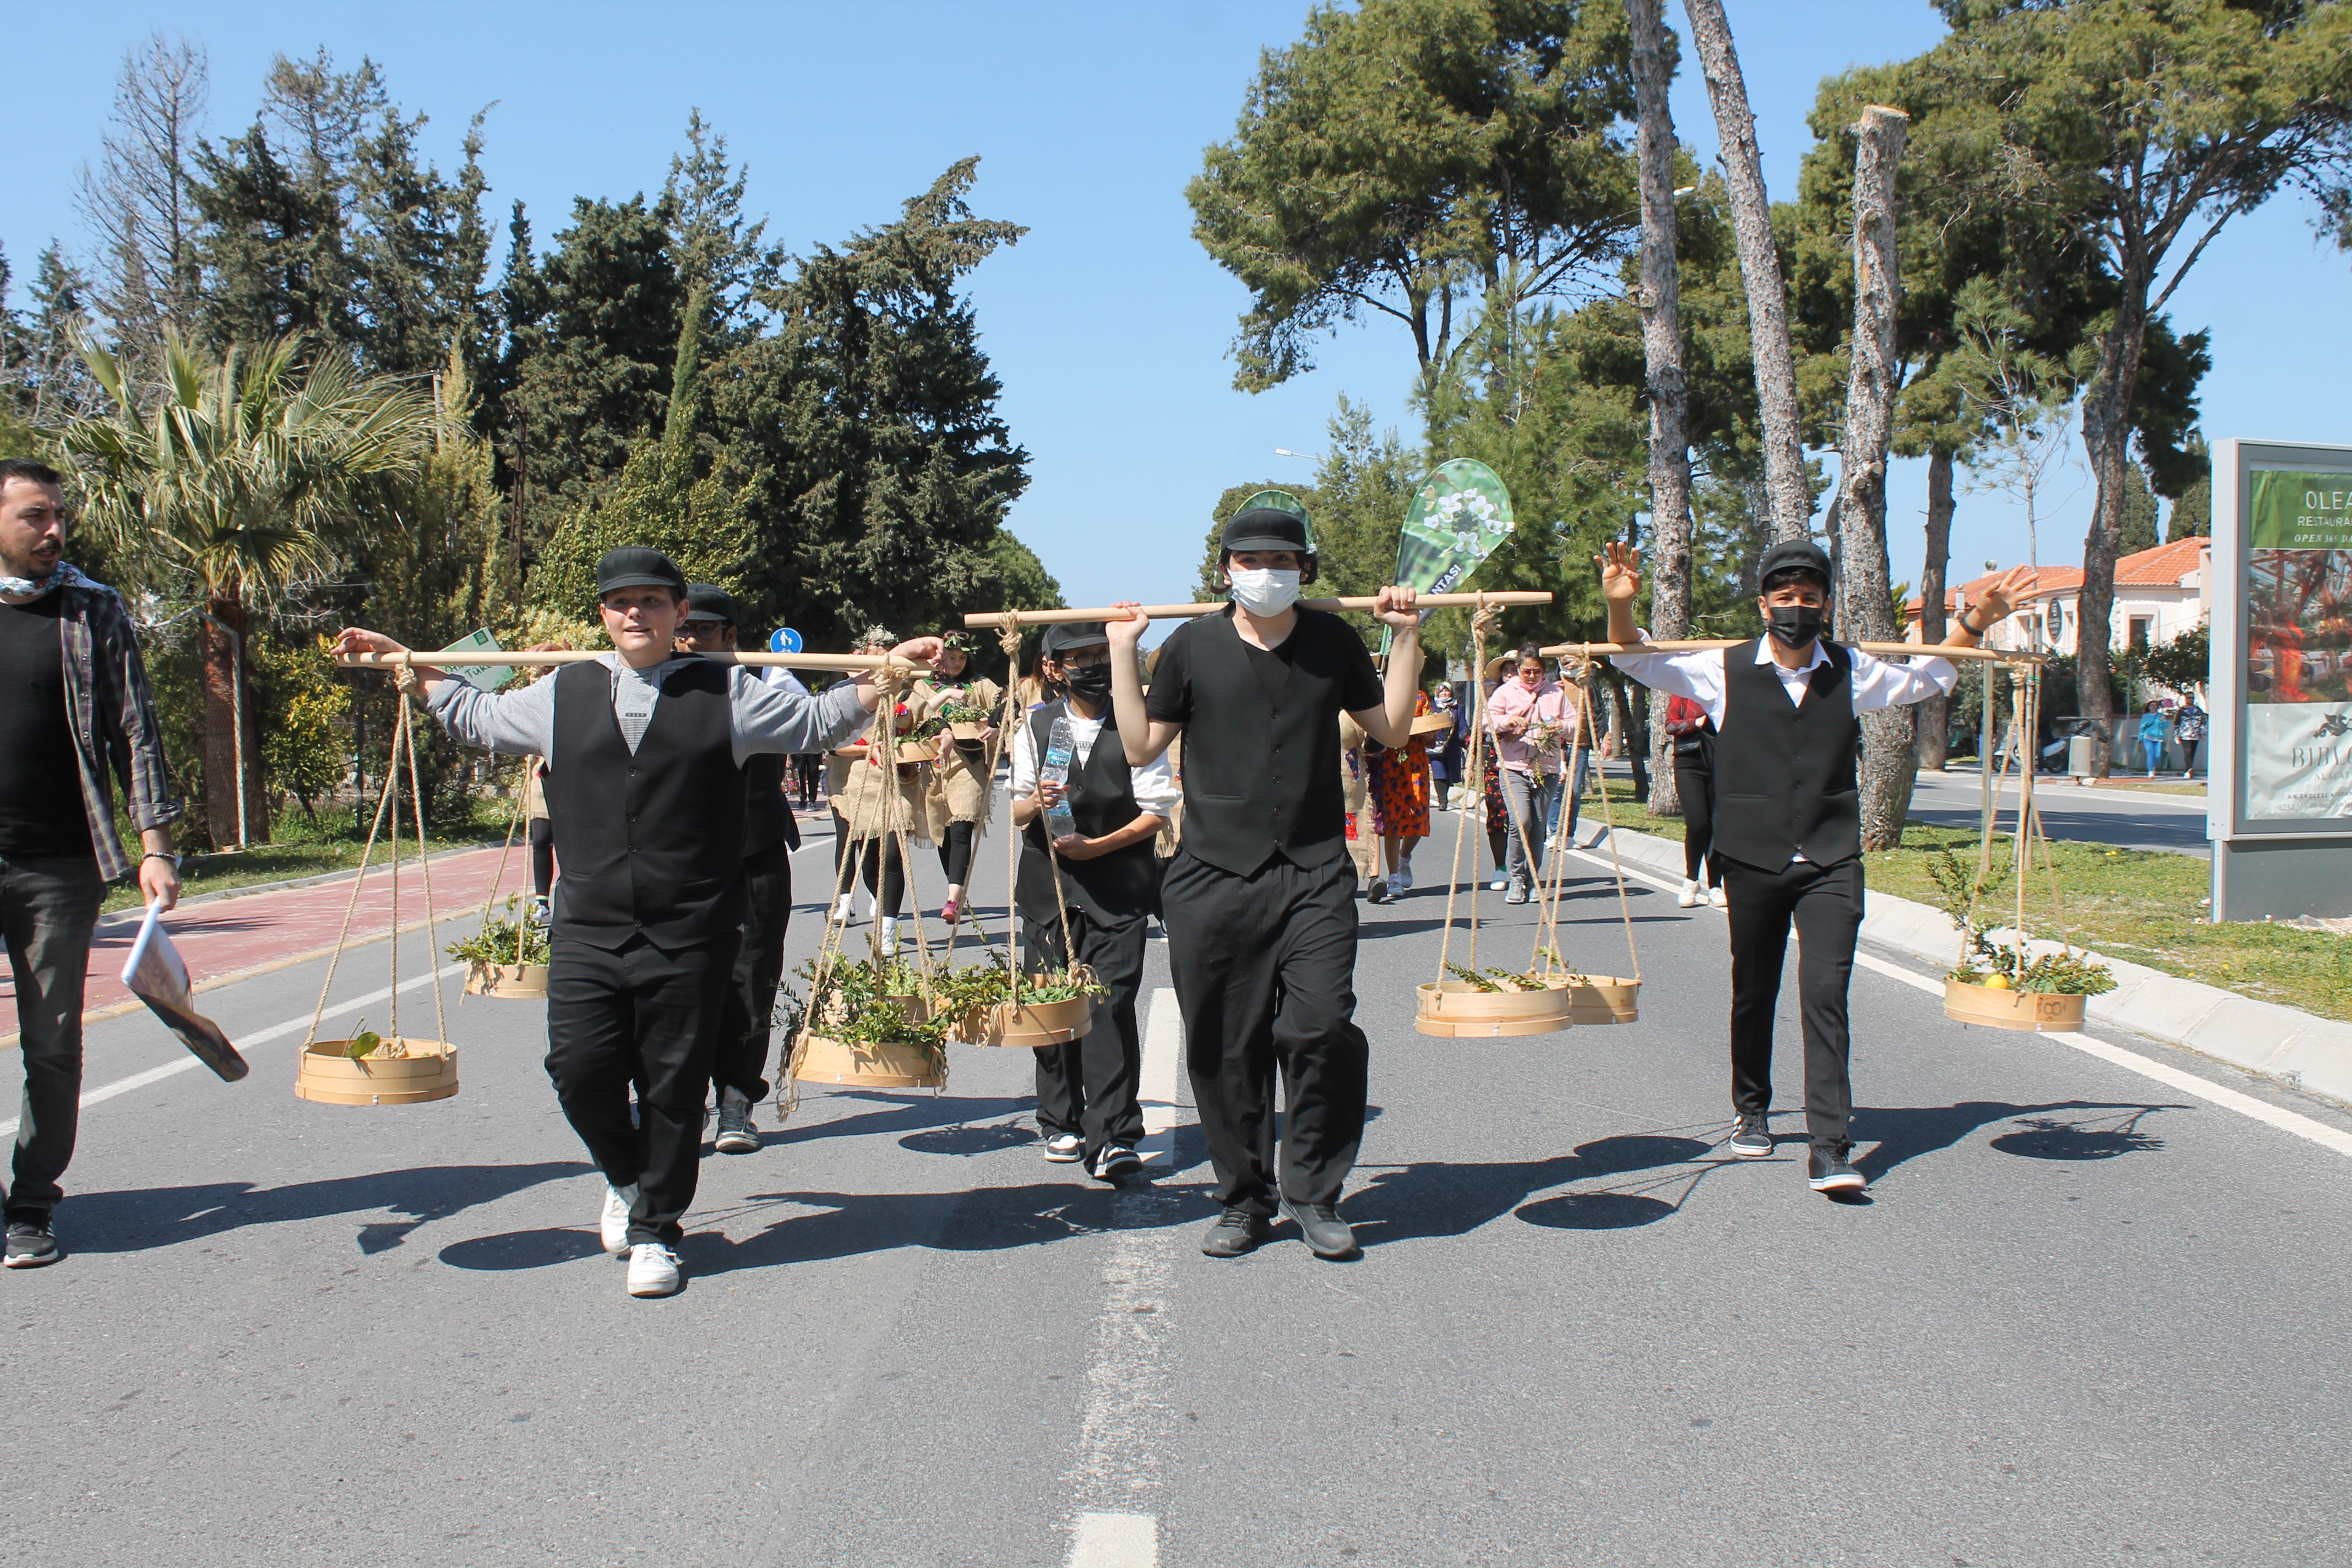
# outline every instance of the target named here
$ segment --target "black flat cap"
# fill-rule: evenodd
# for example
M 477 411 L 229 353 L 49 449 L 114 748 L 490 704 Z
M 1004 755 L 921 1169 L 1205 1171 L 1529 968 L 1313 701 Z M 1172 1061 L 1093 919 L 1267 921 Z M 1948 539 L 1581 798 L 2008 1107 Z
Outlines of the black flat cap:
M 686 590 L 688 610 L 685 617 L 686 621 L 739 625 L 739 608 L 732 594 L 717 584 L 703 583 L 688 584 Z
M 1108 640 L 1106 623 L 1094 621 L 1053 624 L 1045 629 L 1041 639 L 1041 652 L 1044 656 L 1057 658 L 1064 652 L 1092 646 L 1108 646 Z
M 1287 550 L 1303 554 L 1312 552 L 1306 519 L 1298 514 L 1272 508 L 1260 507 L 1243 511 L 1227 521 L 1220 542 L 1223 551 Z
M 1790 569 L 1806 570 L 1817 576 L 1825 590 L 1832 584 L 1832 563 L 1825 552 L 1809 541 L 1784 541 L 1769 546 L 1760 559 L 1758 570 L 1758 583 L 1768 583 L 1775 573 Z
M 624 547 L 606 552 L 597 564 L 597 593 L 599 596 L 620 588 L 638 586 L 669 587 L 682 595 L 688 586 L 679 567 L 662 552 L 645 547 Z

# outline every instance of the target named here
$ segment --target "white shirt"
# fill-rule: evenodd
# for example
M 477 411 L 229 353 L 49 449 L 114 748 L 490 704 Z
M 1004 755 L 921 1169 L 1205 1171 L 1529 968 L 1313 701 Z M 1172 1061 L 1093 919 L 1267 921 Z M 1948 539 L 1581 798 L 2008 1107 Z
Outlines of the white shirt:
M 1168 818 L 1181 797 L 1164 752 L 1143 766 L 1131 769 L 1130 789 L 1141 812 Z M 1017 798 L 1031 795 L 1035 792 L 1038 769 L 1033 740 L 1031 715 L 1024 714 L 1013 747 L 1012 795 Z M 1089 761 L 1094 745 L 1103 728 L 1104 719 L 1087 720 L 1073 710 L 1065 710 L 1072 731 L 1074 764 L 1082 767 Z
M 781 689 L 806 700 L 812 696 L 808 689 L 789 668 L 780 666 L 765 667 L 761 678 L 766 685 Z
M 1691 699 L 1704 706 L 1718 731 L 1725 727 L 1726 701 L 1724 649 L 1610 656 L 1613 667 L 1646 687 Z M 1895 665 L 1849 647 L 1851 705 L 1856 714 L 1918 702 L 1937 692 L 1948 693 L 1957 682 L 1957 669 L 1948 660 L 1927 656 L 1910 665 Z M 1826 652 L 1817 637 L 1806 664 L 1793 669 L 1776 663 L 1767 639 L 1759 640 L 1755 656 L 1757 665 L 1772 665 L 1793 706 L 1802 706 L 1811 671 L 1828 661 Z M 1645 630 L 1638 634 L 1643 642 L 1650 640 Z

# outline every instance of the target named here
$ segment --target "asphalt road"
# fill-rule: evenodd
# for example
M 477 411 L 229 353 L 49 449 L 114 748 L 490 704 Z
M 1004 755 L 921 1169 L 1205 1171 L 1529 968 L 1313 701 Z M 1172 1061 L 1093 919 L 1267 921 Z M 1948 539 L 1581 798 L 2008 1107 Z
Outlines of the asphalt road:
M 2034 784 L 2035 803 L 2051 838 L 2100 842 L 2118 847 L 2210 858 L 2204 798 L 2118 789 L 2078 786 L 2041 777 Z M 1919 773 L 1909 816 L 1915 820 L 1974 828 L 1980 821 L 1981 775 L 1974 772 L 1941 773 L 1925 771 Z M 2005 818 L 2014 818 L 2020 782 L 2011 775 L 1996 780 L 2000 808 Z
M 1360 1016 L 1374 1042 L 1374 1120 L 1344 1209 L 1367 1245 L 1360 1262 L 1318 1262 L 1288 1229 L 1247 1260 L 1211 1261 L 1194 1245 L 1211 1215 L 1198 1137 L 1180 1111 L 1171 1172 L 1117 1192 L 1042 1162 L 1026 1110 L 1026 1057 L 959 1047 L 945 1094 L 811 1091 L 757 1155 L 708 1158 L 681 1296 L 633 1301 L 593 1236 L 600 1188 L 544 1082 L 539 1005 L 450 1000 L 465 1090 L 438 1105 L 358 1110 L 298 1101 L 289 1080 L 321 966 L 292 968 L 207 994 L 207 1008 L 252 1048 L 247 1082 L 179 1071 L 90 1105 L 60 1223 L 66 1262 L 4 1276 L 11 1466 L 0 1564 L 730 1564 L 1431 1568 L 1433 1563 L 2340 1563 L 2352 1531 L 2352 1356 L 2341 1323 L 2352 1254 L 2352 1158 L 2202 1098 L 2209 1079 L 2340 1131 L 2352 1118 L 2144 1040 L 2121 1043 L 2190 1077 L 2189 1091 L 2054 1039 L 1960 1028 L 1882 954 L 1853 975 L 1863 1204 L 1832 1204 L 1804 1187 L 1801 1115 L 1781 1114 L 1778 1158 L 1727 1162 L 1723 918 L 1638 884 L 1629 897 L 1647 981 L 1639 1025 L 1471 1044 L 1412 1032 L 1412 988 L 1435 970 L 1448 836 L 1420 856 L 1423 889 L 1365 915 Z M 126 1016 L 91 1029 L 91 1089 L 183 1059 L 155 1024 Z M 1605 970 L 1625 955 L 1615 893 L 1598 879 L 1572 890 L 1564 942 L 1571 960 Z M 1526 947 L 1529 915 L 1488 898 L 1485 953 Z M 384 985 L 381 943 L 345 956 L 339 997 Z M 1782 1107 L 1798 1102 L 1791 1000 L 1783 1000 Z M 983 896 L 1002 900 L 1003 839 L 982 840 Z M 818 890 L 805 885 L 793 962 L 814 949 Z M 1163 1062 L 1176 1026 L 1164 1001 L 1151 1013 Z M 402 1027 L 431 1019 L 425 992 L 409 991 Z M 825 866 L 821 838 L 797 862 L 812 885 Z

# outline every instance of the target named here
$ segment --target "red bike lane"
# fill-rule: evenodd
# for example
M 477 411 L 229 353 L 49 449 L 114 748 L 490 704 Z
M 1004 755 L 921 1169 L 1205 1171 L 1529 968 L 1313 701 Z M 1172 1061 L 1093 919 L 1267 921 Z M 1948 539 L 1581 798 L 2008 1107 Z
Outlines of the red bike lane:
M 165 928 L 187 965 L 198 992 L 258 973 L 310 960 L 331 951 L 350 910 L 348 944 L 381 940 L 394 928 L 394 889 L 389 874 L 371 867 L 353 903 L 352 878 L 250 894 L 232 892 L 188 903 L 163 918 Z M 484 900 L 496 878 L 501 899 L 506 892 L 528 891 L 529 864 L 526 853 L 507 853 L 504 875 L 499 877 L 500 849 L 494 847 L 441 855 L 430 862 L 432 911 L 445 942 L 477 930 Z M 131 1011 L 140 1005 L 120 981 L 121 971 L 142 919 L 137 910 L 102 918 L 89 955 L 84 1021 Z M 425 874 L 415 863 L 404 861 L 399 878 L 396 923 L 401 930 L 418 929 L 426 918 Z M 16 1045 L 17 1026 L 14 977 L 0 966 L 0 1047 Z

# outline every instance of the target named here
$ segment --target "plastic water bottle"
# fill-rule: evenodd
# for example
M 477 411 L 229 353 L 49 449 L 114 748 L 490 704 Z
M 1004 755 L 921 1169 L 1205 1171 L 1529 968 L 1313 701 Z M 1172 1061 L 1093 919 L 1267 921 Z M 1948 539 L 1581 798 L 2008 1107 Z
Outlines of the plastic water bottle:
M 1067 716 L 1055 718 L 1050 732 L 1046 754 L 1039 772 L 1039 782 L 1066 785 L 1074 752 L 1074 735 Z M 1078 831 L 1066 796 L 1045 809 L 1045 829 L 1049 840 L 1057 840 Z

